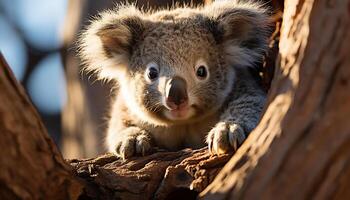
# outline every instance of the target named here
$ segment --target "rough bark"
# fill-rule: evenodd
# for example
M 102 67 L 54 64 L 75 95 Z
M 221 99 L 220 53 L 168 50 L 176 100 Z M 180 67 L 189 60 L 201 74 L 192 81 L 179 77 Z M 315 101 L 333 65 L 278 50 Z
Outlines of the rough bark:
M 53 142 L 49 137 L 45 128 L 38 114 L 19 83 L 15 80 L 14 76 L 7 66 L 1 54 L 0 55 L 0 127 L 0 146 L 2 147 L 0 153 L 0 195 L 1 199 L 75 199 L 80 195 L 82 186 L 78 180 L 72 176 L 71 169 L 64 161 Z
M 254 131 L 243 145 L 206 190 L 199 195 L 203 199 L 348 199 L 350 195 L 348 188 L 350 183 L 350 67 L 350 28 L 349 23 L 350 1 L 330 1 L 322 0 L 318 1 L 286 0 L 281 35 L 278 68 L 269 96 L 270 104 L 258 127 Z
M 220 170 L 230 158 L 232 155 L 226 154 L 219 157 L 209 155 L 207 149 L 205 148 L 198 150 L 194 150 L 187 149 L 176 152 L 168 152 L 157 150 L 157 152 L 145 157 L 137 157 L 130 159 L 124 161 L 110 154 L 103 155 L 97 158 L 82 160 L 70 160 L 71 165 L 75 168 L 78 177 L 85 180 L 85 192 L 82 196 L 88 199 L 126 199 L 130 200 L 135 199 L 179 199 L 183 198 L 188 199 L 195 199 L 198 193 L 204 189 L 214 178 Z

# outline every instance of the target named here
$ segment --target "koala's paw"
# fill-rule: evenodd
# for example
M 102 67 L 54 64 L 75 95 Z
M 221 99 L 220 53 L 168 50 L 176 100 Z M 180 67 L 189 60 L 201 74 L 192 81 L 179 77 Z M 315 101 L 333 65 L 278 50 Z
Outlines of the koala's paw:
M 234 123 L 224 122 L 220 122 L 216 124 L 216 125 L 209 133 L 206 141 L 208 145 L 209 151 L 212 154 L 217 154 L 217 155 L 229 152 L 230 151 L 236 151 L 246 138 L 245 134 L 244 133 L 244 129 L 239 125 Z
M 152 145 L 151 138 L 150 134 L 146 131 L 137 127 L 130 127 L 125 129 L 120 133 L 118 134 L 122 135 L 122 137 L 119 141 L 118 139 L 114 145 L 114 147 L 115 153 L 120 157 L 124 159 L 130 158 L 131 157 L 135 155 L 141 155 L 143 156 L 149 154 L 152 149 Z

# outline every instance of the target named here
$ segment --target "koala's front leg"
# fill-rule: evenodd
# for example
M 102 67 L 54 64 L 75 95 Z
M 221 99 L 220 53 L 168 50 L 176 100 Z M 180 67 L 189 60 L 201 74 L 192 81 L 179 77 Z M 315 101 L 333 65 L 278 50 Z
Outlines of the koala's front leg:
M 235 99 L 230 102 L 222 115 L 220 120 L 215 126 L 209 133 L 206 141 L 208 145 L 210 153 L 215 154 L 219 154 L 226 153 L 230 151 L 236 151 L 238 148 L 244 141 L 248 135 L 257 125 L 259 121 L 260 117 L 265 101 L 265 94 L 261 91 L 254 91 L 246 93 Z
M 237 123 L 226 121 L 222 121 L 218 123 L 217 123 L 215 127 L 210 131 L 207 137 L 207 141 L 209 150 L 211 154 L 222 154 L 233 150 L 236 151 L 246 138 L 246 135 L 242 126 Z
M 135 126 L 131 126 L 133 127 L 127 127 L 119 131 L 115 131 L 109 130 L 107 137 L 107 144 L 110 152 L 116 153 L 116 155 L 124 159 L 130 158 L 131 157 L 137 154 L 141 155 L 145 155 L 151 151 L 152 147 L 152 143 L 150 134 L 147 131 Z

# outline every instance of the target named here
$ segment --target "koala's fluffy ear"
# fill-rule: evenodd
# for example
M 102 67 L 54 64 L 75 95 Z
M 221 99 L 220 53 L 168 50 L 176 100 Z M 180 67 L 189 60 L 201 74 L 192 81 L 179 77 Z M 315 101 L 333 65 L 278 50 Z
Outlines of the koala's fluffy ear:
M 141 38 L 143 32 L 145 28 L 144 22 L 142 19 L 142 13 L 133 6 L 124 6 L 115 11 L 108 11 L 101 14 L 97 19 L 93 20 L 91 24 L 81 36 L 80 40 L 79 51 L 81 57 L 84 62 L 86 71 L 92 71 L 98 73 L 99 78 L 114 79 L 120 77 L 126 71 L 129 64 L 129 59 L 133 48 Z
M 223 45 L 225 50 L 225 56 L 229 62 L 236 66 L 251 66 L 261 61 L 264 53 L 267 49 L 268 45 L 267 44 L 271 28 L 270 23 L 271 25 L 270 19 L 267 14 L 267 10 L 257 3 L 253 3 L 248 1 L 244 3 L 237 0 L 227 0 L 225 1 L 217 1 L 205 8 L 205 11 L 212 22 L 212 31 L 217 42 Z

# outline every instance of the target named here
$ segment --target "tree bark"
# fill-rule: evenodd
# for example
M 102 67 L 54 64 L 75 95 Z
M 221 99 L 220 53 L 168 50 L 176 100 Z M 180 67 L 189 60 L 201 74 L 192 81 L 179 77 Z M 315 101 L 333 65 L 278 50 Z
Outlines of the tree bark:
M 349 20 L 350 6 L 349 1 L 320 1 L 286 0 L 281 35 L 278 68 L 269 96 L 270 103 L 259 125 L 212 183 L 199 195 L 203 199 L 334 199 L 345 199 L 350 197 L 349 185 L 350 181 L 350 65 L 350 37 Z
M 0 152 L 0 195 L 1 199 L 77 199 L 81 192 L 82 186 L 78 180 L 72 175 L 72 171 L 69 166 L 65 163 L 53 142 L 49 137 L 45 128 L 38 114 L 19 83 L 15 80 L 14 76 L 8 67 L 0 52 L 0 101 L 0 145 L 2 148 Z
M 111 154 L 104 155 L 97 158 L 81 160 L 74 159 L 69 161 L 71 165 L 75 168 L 78 177 L 85 180 L 85 193 L 81 196 L 88 199 L 125 199 L 129 200 L 148 199 L 195 199 L 199 192 L 203 190 L 214 178 L 224 165 L 232 156 L 228 154 L 220 156 L 210 156 L 206 148 L 203 149 L 195 150 L 186 149 L 178 152 L 169 152 L 158 150 L 153 154 L 143 157 L 135 157 L 124 161 Z

